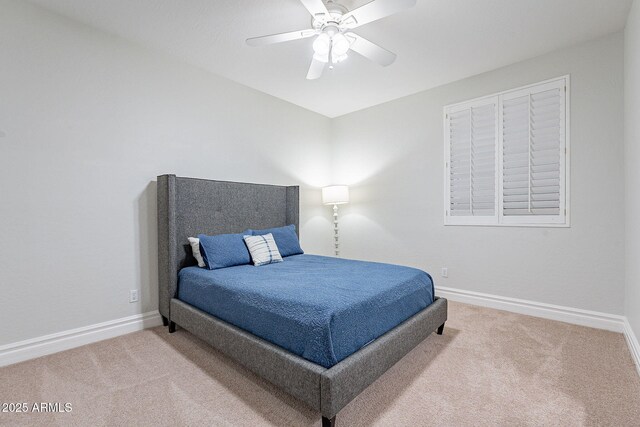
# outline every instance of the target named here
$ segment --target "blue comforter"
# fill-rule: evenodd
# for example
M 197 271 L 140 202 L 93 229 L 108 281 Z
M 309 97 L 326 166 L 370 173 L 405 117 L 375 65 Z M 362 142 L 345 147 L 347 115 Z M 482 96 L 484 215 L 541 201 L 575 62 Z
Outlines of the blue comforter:
M 284 262 L 259 267 L 245 265 L 213 270 L 191 267 L 182 269 L 179 274 L 178 298 L 183 301 L 319 365 L 329 368 L 431 304 L 434 298 L 433 282 L 430 276 L 421 270 L 400 266 L 310 255 L 297 255 L 284 258 Z

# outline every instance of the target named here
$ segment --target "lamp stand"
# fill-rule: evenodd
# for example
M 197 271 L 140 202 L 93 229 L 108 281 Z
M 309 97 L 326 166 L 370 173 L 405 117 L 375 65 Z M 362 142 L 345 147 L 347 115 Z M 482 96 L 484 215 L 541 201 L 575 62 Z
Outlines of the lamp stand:
M 339 255 L 339 237 L 338 216 L 338 205 L 334 203 L 333 208 L 333 212 L 334 234 L 334 242 L 335 256 L 338 257 Z

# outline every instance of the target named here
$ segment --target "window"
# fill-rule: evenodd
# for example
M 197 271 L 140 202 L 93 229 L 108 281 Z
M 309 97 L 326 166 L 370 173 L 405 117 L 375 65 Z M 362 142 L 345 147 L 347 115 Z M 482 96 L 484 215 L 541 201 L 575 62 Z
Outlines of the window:
M 445 225 L 509 225 L 532 226 L 569 226 L 568 165 L 569 128 L 568 124 L 569 76 L 479 99 L 445 107 Z

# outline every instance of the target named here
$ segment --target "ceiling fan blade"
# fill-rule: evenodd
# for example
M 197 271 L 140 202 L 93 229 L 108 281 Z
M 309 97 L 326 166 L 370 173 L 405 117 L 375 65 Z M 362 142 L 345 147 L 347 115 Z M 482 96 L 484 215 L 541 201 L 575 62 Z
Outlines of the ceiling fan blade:
M 366 58 L 383 66 L 387 66 L 393 63 L 396 59 L 397 55 L 353 33 L 349 33 L 347 37 L 352 37 L 355 39 L 351 44 L 350 49 Z
M 318 31 L 313 29 L 309 29 L 305 30 L 302 30 L 258 37 L 250 38 L 245 41 L 250 46 L 260 46 L 296 40 L 311 37 L 319 33 Z
M 322 0 L 300 0 L 304 6 L 309 12 L 312 16 L 323 15 L 328 15 L 329 13 L 326 6 Z
M 317 79 L 321 77 L 323 72 L 326 65 L 326 63 L 318 60 L 314 58 L 311 63 L 308 73 L 306 77 L 308 80 L 312 80 Z
M 374 0 L 348 13 L 343 17 L 342 22 L 346 27 L 352 29 L 394 14 L 403 10 L 408 9 L 416 5 L 417 0 Z

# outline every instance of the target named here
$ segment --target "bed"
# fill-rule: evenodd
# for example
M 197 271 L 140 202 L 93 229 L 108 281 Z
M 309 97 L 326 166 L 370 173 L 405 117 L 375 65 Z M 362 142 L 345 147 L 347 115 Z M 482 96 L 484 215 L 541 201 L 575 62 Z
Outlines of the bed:
M 386 264 L 370 263 L 309 255 L 287 256 L 284 262 L 260 267 L 247 265 L 208 271 L 197 267 L 186 237 L 202 234 L 240 233 L 249 228 L 260 229 L 294 224 L 299 231 L 299 188 L 295 186 L 278 186 L 206 180 L 163 175 L 158 177 L 159 310 L 171 333 L 179 326 L 197 336 L 257 374 L 319 411 L 322 415 L 323 426 L 334 426 L 337 412 L 435 330 L 441 335 L 447 316 L 447 301 L 434 296 L 432 278 L 420 270 Z

